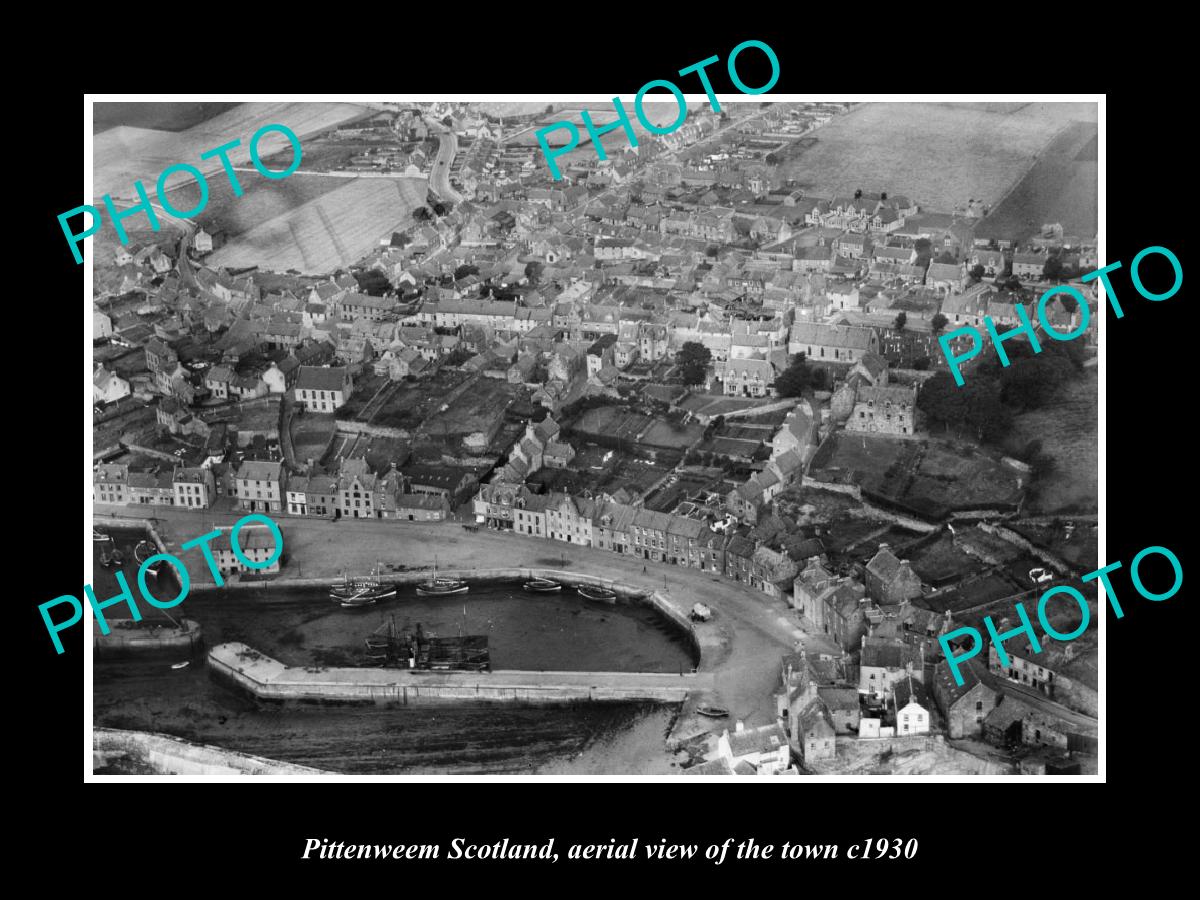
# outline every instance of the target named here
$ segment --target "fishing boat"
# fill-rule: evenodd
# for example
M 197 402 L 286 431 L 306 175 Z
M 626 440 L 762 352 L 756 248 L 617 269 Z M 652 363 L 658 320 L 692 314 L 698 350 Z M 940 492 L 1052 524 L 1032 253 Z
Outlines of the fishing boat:
M 422 596 L 441 596 L 465 593 L 469 589 L 465 581 L 455 578 L 434 576 L 417 586 L 416 593 Z
M 94 542 L 106 542 L 112 539 L 110 536 L 93 529 L 93 533 L 92 538 Z
M 608 589 L 593 585 L 578 585 L 576 589 L 578 593 L 589 600 L 606 601 L 615 601 L 617 596 L 615 592 Z
M 533 592 L 559 592 L 563 585 L 550 579 L 542 578 L 534 578 L 524 584 L 524 589 Z
M 437 562 L 435 557 L 434 570 L 430 578 L 418 585 L 415 592 L 421 596 L 444 596 L 464 593 L 468 591 L 468 586 L 464 580 L 451 577 L 437 575 Z
M 156 547 L 149 540 L 142 540 L 136 546 L 134 550 L 134 557 L 138 564 L 144 563 L 148 559 L 156 553 Z
M 382 582 L 378 576 L 378 563 L 375 570 L 370 575 L 351 578 L 345 574 L 343 584 L 331 586 L 330 597 L 344 608 L 357 608 L 371 605 L 382 599 L 395 596 L 397 591 L 395 585 Z
M 189 660 L 183 660 L 185 661 L 177 662 L 170 667 L 174 670 L 182 669 L 188 666 L 190 662 Z
M 723 707 L 708 705 L 701 705 L 696 707 L 696 712 L 701 715 L 712 718 L 728 717 L 729 711 Z

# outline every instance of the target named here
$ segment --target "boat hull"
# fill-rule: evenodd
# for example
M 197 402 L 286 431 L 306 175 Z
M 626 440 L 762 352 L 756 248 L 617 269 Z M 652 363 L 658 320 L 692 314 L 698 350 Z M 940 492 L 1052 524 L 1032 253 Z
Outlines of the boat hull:
M 420 586 L 416 587 L 416 593 L 421 596 L 446 596 L 466 593 L 469 588 L 465 585 L 447 588 Z
M 616 593 L 605 589 L 591 588 L 579 585 L 576 589 L 579 594 L 587 599 L 592 600 L 608 602 L 614 602 L 616 599 Z
M 531 581 L 524 584 L 524 590 L 531 592 L 556 592 L 561 591 L 563 585 L 549 581 Z

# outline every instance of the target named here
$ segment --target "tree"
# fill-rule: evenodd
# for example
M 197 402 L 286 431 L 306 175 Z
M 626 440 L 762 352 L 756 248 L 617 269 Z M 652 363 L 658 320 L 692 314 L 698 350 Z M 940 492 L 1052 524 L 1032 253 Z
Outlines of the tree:
M 464 264 L 459 266 L 455 269 L 454 276 L 455 281 L 460 280 L 470 275 L 478 275 L 479 271 L 477 266 L 469 264 Z
M 712 355 L 710 349 L 698 342 L 690 341 L 684 343 L 676 356 L 676 362 L 679 367 L 685 384 L 700 384 L 704 379 L 705 373 L 711 361 Z
M 809 387 L 813 379 L 813 374 L 809 369 L 805 354 L 801 353 L 793 357 L 787 369 L 775 378 L 775 388 L 779 396 L 784 398 L 801 396 L 804 390 Z
M 905 329 L 907 318 L 905 311 L 901 311 L 896 317 L 894 321 L 894 328 L 899 331 Z
M 1057 255 L 1048 257 L 1043 266 L 1043 270 L 1042 275 L 1045 280 L 1057 280 L 1062 272 L 1063 264 Z
M 886 201 L 888 199 L 888 195 L 886 191 L 881 193 L 881 199 L 882 201 Z
M 940 312 L 937 312 L 932 318 L 931 323 L 932 333 L 935 335 L 939 334 L 949 322 L 946 316 Z
M 854 195 L 854 199 L 861 199 L 863 192 L 861 188 L 860 188 L 855 191 Z
M 972 267 L 969 273 L 974 282 L 978 282 L 982 280 L 985 275 L 986 271 L 985 267 L 981 264 L 977 264 Z
M 391 289 L 391 285 L 386 276 L 379 269 L 370 269 L 353 273 L 361 291 L 372 296 L 382 296 Z
M 543 262 L 536 260 L 532 260 L 526 264 L 524 271 L 526 277 L 530 282 L 535 284 L 540 280 L 544 266 Z
M 544 112 L 545 115 L 549 115 L 554 113 L 554 104 L 550 103 L 545 107 Z
M 921 237 L 916 240 L 914 244 L 914 248 L 919 254 L 931 251 L 932 243 L 929 238 Z

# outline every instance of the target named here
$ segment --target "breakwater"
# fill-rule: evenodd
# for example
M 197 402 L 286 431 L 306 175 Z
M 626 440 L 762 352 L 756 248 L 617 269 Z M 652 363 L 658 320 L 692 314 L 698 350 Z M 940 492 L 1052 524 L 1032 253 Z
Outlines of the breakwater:
M 192 743 L 169 735 L 98 727 L 93 729 L 93 769 L 114 769 L 113 774 L 140 774 L 191 775 L 210 777 L 259 775 L 316 775 L 331 774 L 322 770 L 273 760 L 211 746 Z
M 187 619 L 180 620 L 180 628 L 143 620 L 138 622 L 128 619 L 109 619 L 110 631 L 107 635 L 101 633 L 98 621 L 92 618 L 93 644 L 98 653 L 115 655 L 130 652 L 149 652 L 171 650 L 191 650 L 202 643 L 202 628 L 197 622 Z
M 471 702 L 550 704 L 586 701 L 636 701 L 683 702 L 690 691 L 712 689 L 711 673 L 541 672 L 499 670 L 490 673 L 432 672 L 377 668 L 289 667 L 241 643 L 233 642 L 213 647 L 208 656 L 209 669 L 260 699 L 282 701 L 294 700 L 391 703 L 407 705 Z

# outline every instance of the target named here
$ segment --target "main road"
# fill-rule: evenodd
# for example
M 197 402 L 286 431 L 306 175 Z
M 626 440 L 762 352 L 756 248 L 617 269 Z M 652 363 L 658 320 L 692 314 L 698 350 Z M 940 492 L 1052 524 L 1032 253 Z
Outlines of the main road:
M 449 184 L 449 174 L 457 149 L 457 138 L 453 131 L 442 123 L 426 119 L 427 124 L 434 130 L 439 132 L 439 150 L 433 163 L 430 175 L 430 189 L 438 196 L 460 204 L 465 199 Z

